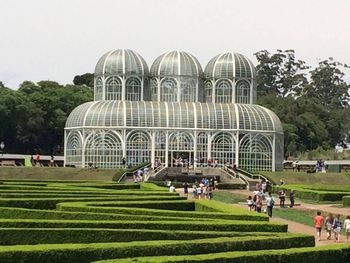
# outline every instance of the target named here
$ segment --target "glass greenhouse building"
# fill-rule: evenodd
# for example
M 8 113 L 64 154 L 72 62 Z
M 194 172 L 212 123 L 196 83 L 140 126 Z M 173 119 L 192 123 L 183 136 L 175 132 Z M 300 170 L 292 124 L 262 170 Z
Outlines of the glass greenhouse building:
M 91 164 L 101 168 L 114 168 L 123 166 L 123 160 L 132 165 L 147 161 L 154 163 L 156 159 L 166 166 L 172 166 L 177 158 L 192 160 L 195 166 L 212 161 L 219 164 L 236 163 L 239 167 L 252 171 L 274 171 L 282 169 L 283 155 L 283 130 L 279 118 L 271 111 L 256 104 L 256 91 L 255 68 L 249 59 L 238 53 L 223 53 L 211 59 L 203 72 L 200 64 L 194 56 L 186 52 L 174 51 L 163 54 L 156 59 L 149 70 L 145 60 L 136 52 L 125 49 L 119 49 L 104 54 L 97 63 L 95 70 L 94 101 L 82 104 L 72 111 L 66 122 L 65 133 L 65 165 L 73 165 L 77 167 L 86 167 Z

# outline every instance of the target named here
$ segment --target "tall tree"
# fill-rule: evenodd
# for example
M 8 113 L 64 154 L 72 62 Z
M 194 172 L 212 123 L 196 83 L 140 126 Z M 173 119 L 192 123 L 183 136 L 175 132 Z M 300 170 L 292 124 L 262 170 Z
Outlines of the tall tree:
M 336 108 L 336 109 L 349 107 L 350 97 L 349 90 L 350 86 L 344 79 L 345 74 L 344 71 L 345 69 L 350 68 L 347 65 L 336 61 L 332 58 L 319 62 L 319 66 L 310 72 L 311 76 L 311 81 L 305 90 L 306 95 L 313 98 L 317 100 L 317 102 L 325 106 L 330 110 Z
M 306 73 L 305 71 L 309 68 L 303 60 L 296 60 L 294 50 L 277 50 L 277 53 L 271 55 L 267 50 L 263 50 L 255 53 L 255 55 L 258 61 L 257 70 L 257 79 L 258 95 L 263 96 L 272 93 L 278 96 L 285 97 L 289 95 L 299 96 L 307 83 Z
M 94 74 L 92 73 L 87 73 L 80 75 L 76 75 L 73 80 L 74 85 L 85 85 L 91 88 L 95 87 L 94 86 Z

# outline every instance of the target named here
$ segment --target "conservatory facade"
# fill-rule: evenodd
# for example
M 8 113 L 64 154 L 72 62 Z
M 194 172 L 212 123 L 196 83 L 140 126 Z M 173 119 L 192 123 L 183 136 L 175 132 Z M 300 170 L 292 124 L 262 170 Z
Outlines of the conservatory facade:
M 73 110 L 67 120 L 65 130 L 65 164 L 80 167 L 86 167 L 91 164 L 101 168 L 114 168 L 123 166 L 123 159 L 129 166 L 148 161 L 153 163 L 157 160 L 166 166 L 174 166 L 174 160 L 181 158 L 190 161 L 196 166 L 205 164 L 210 160 L 219 164 L 235 163 L 240 167 L 253 171 L 273 171 L 282 169 L 283 153 L 283 130 L 280 120 L 272 111 L 255 104 L 256 98 L 255 69 L 251 62 L 245 57 L 236 53 L 224 53 L 213 58 L 203 72 L 199 63 L 193 56 L 185 52 L 174 51 L 166 53 L 157 58 L 149 71 L 144 60 L 136 52 L 121 49 L 107 53 L 100 58 L 95 70 L 95 101 L 84 103 Z

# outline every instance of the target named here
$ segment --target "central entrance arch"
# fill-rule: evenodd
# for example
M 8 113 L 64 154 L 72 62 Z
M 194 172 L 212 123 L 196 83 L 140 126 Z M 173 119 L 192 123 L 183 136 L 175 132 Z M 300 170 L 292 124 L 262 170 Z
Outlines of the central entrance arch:
M 193 135 L 188 132 L 174 132 L 170 134 L 169 139 L 169 148 L 168 152 L 169 162 L 169 166 L 176 166 L 188 163 L 193 163 L 194 157 L 194 139 Z

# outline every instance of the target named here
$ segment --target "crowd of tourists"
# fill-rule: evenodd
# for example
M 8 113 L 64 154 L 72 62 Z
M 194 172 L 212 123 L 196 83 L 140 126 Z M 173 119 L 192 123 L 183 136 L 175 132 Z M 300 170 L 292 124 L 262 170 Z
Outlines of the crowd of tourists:
M 247 199 L 248 211 L 255 211 L 259 213 L 266 212 L 272 218 L 272 211 L 275 204 L 275 201 L 271 193 L 272 188 L 270 182 L 265 180 L 262 180 L 256 184 L 255 191 L 252 192 L 252 195 L 249 195 Z M 284 190 L 280 190 L 278 193 L 279 204 L 280 208 L 285 208 L 286 193 Z M 289 208 L 293 208 L 295 201 L 295 194 L 292 189 L 289 194 L 290 204 Z M 264 207 L 265 204 L 265 209 Z
M 314 218 L 314 224 L 318 241 L 321 241 L 321 234 L 322 228 L 324 228 L 326 232 L 327 236 L 327 240 L 331 240 L 333 235 L 334 237 L 335 242 L 339 242 L 340 240 L 340 232 L 343 226 L 344 228 L 346 233 L 346 237 L 348 241 L 350 237 L 350 216 L 347 216 L 343 223 L 341 222 L 340 215 L 335 216 L 331 213 L 329 213 L 326 217 L 322 216 L 321 212 L 317 212 L 317 214 Z
M 209 179 L 205 177 L 206 178 L 202 178 L 199 182 L 195 181 L 191 186 L 188 182 L 183 183 L 183 191 L 185 196 L 188 196 L 191 189 L 192 192 L 191 192 L 193 199 L 209 199 L 207 200 L 213 199 L 213 193 L 216 188 L 217 190 L 218 182 L 218 178 L 214 176 L 214 177 Z M 169 188 L 169 192 L 174 192 L 177 190 L 176 189 L 170 180 L 166 179 L 165 183 Z

